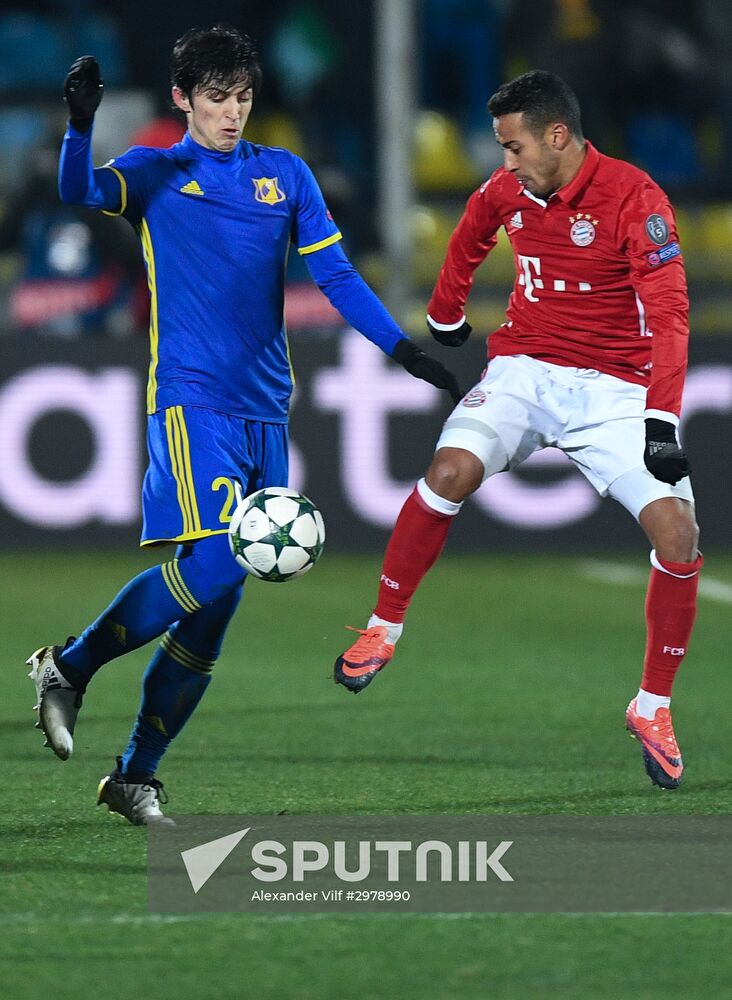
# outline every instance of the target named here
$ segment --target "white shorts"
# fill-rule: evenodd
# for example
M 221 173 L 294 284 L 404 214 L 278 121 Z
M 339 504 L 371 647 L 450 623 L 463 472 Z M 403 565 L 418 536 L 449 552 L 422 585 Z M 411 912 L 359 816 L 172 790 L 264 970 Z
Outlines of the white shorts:
M 560 366 L 521 355 L 492 358 L 480 382 L 463 398 L 446 421 L 436 447 L 461 448 L 474 454 L 484 465 L 484 480 L 500 471 L 512 470 L 537 450 L 553 446 L 563 451 L 602 496 L 609 495 L 622 504 L 636 519 L 647 503 L 670 496 L 694 502 L 689 477 L 672 486 L 656 480 L 647 470 L 642 459 L 645 443 L 646 388 L 594 370 Z

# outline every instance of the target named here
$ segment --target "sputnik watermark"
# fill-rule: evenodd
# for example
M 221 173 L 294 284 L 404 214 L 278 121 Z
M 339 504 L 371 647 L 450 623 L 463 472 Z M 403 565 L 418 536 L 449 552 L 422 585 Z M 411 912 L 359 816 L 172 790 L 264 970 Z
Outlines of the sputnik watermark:
M 382 851 L 386 860 L 385 880 L 390 883 L 401 882 L 406 864 L 415 882 L 425 882 L 436 876 L 439 881 L 486 882 L 491 875 L 503 882 L 513 882 L 513 877 L 500 861 L 512 845 L 512 841 L 502 841 L 489 852 L 488 841 L 458 841 L 455 851 L 446 841 L 430 840 L 414 844 L 410 841 L 358 841 L 356 846 L 358 861 L 356 869 L 349 868 L 346 840 L 334 840 L 332 844 L 311 840 L 295 840 L 288 846 L 277 840 L 264 839 L 253 842 L 250 855 L 254 866 L 250 870 L 251 877 L 257 881 L 271 883 L 287 879 L 297 883 L 303 882 L 312 874 L 327 871 L 341 882 L 359 882 L 367 880 L 372 873 L 372 855 Z M 198 893 L 252 828 L 248 828 L 180 852 L 194 893 Z M 430 872 L 429 863 L 432 854 L 439 858 L 437 874 Z M 376 867 L 381 874 L 382 866 L 377 863 Z
M 148 828 L 149 909 L 161 913 L 222 912 L 647 912 L 732 912 L 732 883 L 719 877 L 732 856 L 732 816 L 480 816 L 322 817 L 285 815 L 248 817 L 176 817 L 176 828 Z

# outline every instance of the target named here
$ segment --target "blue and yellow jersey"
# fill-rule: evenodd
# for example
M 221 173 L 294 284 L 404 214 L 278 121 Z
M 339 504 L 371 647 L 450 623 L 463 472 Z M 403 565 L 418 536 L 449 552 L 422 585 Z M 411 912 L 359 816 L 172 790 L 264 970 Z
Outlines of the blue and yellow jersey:
M 95 170 L 91 158 L 91 130 L 80 134 L 69 124 L 63 143 L 59 166 L 59 192 L 63 201 L 125 216 L 140 234 L 151 294 L 151 355 L 146 405 L 150 414 L 173 406 L 197 405 L 251 420 L 286 423 L 292 380 L 284 323 L 284 287 L 287 256 L 291 243 L 304 255 L 313 278 L 346 320 L 389 356 L 405 335 L 341 250 L 339 233 L 310 169 L 299 157 L 285 150 L 240 141 L 234 152 L 222 153 L 202 147 L 188 135 L 170 149 L 135 148 Z
M 151 355 L 147 393 L 148 413 L 176 405 L 199 405 L 249 419 L 284 423 L 293 383 L 283 319 L 285 267 L 291 242 L 305 256 L 341 239 L 311 171 L 299 157 L 283 149 L 258 146 L 242 140 L 231 154 L 205 149 L 187 136 L 169 149 L 134 147 L 93 174 L 117 177 L 112 186 L 103 182 L 104 190 L 116 190 L 118 204 L 110 210 L 108 193 L 104 209 L 123 216 L 139 231 L 151 295 L 150 347 Z

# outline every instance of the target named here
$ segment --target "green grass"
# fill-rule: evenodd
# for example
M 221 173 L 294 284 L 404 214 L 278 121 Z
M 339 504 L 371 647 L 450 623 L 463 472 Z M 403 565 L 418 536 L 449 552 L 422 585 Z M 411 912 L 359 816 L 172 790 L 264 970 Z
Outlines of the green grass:
M 379 560 L 331 555 L 310 575 L 285 587 L 251 582 L 203 705 L 164 761 L 161 774 L 171 797 L 168 812 L 197 813 L 651 814 L 729 813 L 732 801 L 729 760 L 732 672 L 729 668 L 729 605 L 702 599 L 692 650 L 677 683 L 674 720 L 687 760 L 686 784 L 674 794 L 654 790 L 643 773 L 640 752 L 623 731 L 623 710 L 638 681 L 643 639 L 643 584 L 615 586 L 584 577 L 579 561 L 549 557 L 444 557 L 418 594 L 393 666 L 357 699 L 331 684 L 329 664 L 350 639 L 343 624 L 362 625 L 374 598 Z M 4 786 L 0 796 L 0 981 L 8 998 L 137 997 L 149 989 L 158 998 L 467 998 L 732 998 L 731 921 L 725 916 L 486 915 L 451 918 L 437 915 L 157 917 L 146 912 L 145 835 L 93 806 L 97 783 L 126 742 L 149 649 L 110 664 L 95 678 L 80 718 L 74 757 L 64 765 L 44 749 L 31 712 L 33 690 L 20 665 L 35 647 L 79 630 L 146 560 L 134 555 L 48 557 L 24 553 L 0 557 L 3 648 L 6 656 L 2 715 Z M 732 559 L 707 555 L 707 575 L 732 582 Z

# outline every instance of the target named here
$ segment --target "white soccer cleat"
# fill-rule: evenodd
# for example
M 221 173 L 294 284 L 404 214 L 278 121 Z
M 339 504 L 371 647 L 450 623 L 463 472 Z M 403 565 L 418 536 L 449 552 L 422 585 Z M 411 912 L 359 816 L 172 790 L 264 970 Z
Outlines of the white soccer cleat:
M 46 743 L 60 759 L 67 760 L 73 752 L 73 733 L 79 710 L 82 704 L 82 693 L 73 687 L 61 673 L 56 662 L 56 657 L 63 647 L 57 646 L 46 646 L 36 650 L 25 663 L 32 668 L 28 675 L 35 683 L 37 704 L 33 708 L 38 711 L 37 728 L 41 728 L 46 738 Z
M 97 796 L 97 805 L 106 804 L 111 812 L 119 813 L 133 825 L 147 825 L 154 824 L 173 828 L 176 824 L 172 819 L 164 815 L 160 808 L 160 802 L 167 802 L 162 782 L 152 777 L 138 782 L 127 781 L 117 770 L 111 774 L 104 777 L 99 784 Z

